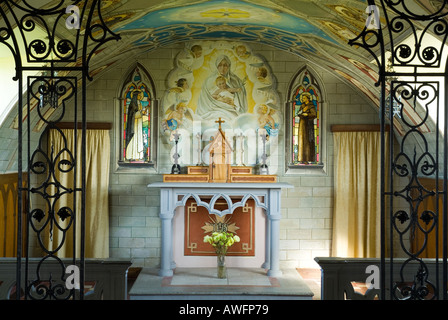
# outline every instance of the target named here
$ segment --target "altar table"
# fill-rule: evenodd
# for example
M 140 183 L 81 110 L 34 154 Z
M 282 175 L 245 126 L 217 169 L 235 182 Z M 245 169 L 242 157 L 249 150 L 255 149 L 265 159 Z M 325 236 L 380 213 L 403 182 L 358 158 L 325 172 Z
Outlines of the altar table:
M 160 216 L 162 224 L 161 266 L 159 276 L 172 276 L 175 263 L 173 260 L 173 218 L 177 207 L 184 206 L 189 198 L 194 198 L 199 206 L 207 208 L 209 214 L 215 214 L 221 216 L 228 214 L 232 214 L 236 207 L 243 207 L 248 199 L 254 199 L 256 206 L 265 209 L 266 218 L 266 243 L 265 262 L 262 267 L 268 270 L 267 275 L 274 277 L 280 276 L 282 273 L 279 267 L 279 233 L 281 214 L 281 190 L 287 188 L 292 188 L 293 186 L 287 183 L 175 183 L 171 183 L 162 182 L 149 184 L 148 187 L 160 189 Z M 214 208 L 214 204 L 219 199 L 224 199 L 228 205 L 227 209 L 220 211 Z M 237 198 L 238 202 L 233 202 L 232 198 Z

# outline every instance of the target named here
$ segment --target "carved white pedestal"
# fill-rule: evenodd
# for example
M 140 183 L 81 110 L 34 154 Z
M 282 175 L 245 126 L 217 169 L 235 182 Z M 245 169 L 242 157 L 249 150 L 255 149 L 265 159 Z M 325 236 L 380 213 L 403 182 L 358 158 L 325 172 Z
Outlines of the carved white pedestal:
M 161 268 L 159 274 L 161 276 L 172 276 L 175 263 L 173 260 L 173 219 L 176 207 L 185 206 L 186 201 L 191 197 L 195 199 L 198 206 L 202 206 L 206 208 L 210 214 L 216 214 L 220 216 L 228 214 L 232 214 L 235 208 L 244 206 L 247 200 L 251 198 L 255 200 L 255 205 L 264 209 L 266 214 L 266 246 L 265 261 L 263 268 L 268 269 L 268 276 L 276 277 L 282 274 L 279 268 L 279 227 L 281 216 L 281 192 L 282 188 L 292 188 L 292 185 L 285 183 L 154 183 L 147 186 L 160 189 L 160 216 L 162 223 Z M 224 199 L 228 205 L 228 209 L 221 211 L 214 209 L 214 204 L 219 199 Z M 231 197 L 242 197 L 241 201 L 233 203 Z M 203 201 L 204 197 L 211 199 L 209 202 Z

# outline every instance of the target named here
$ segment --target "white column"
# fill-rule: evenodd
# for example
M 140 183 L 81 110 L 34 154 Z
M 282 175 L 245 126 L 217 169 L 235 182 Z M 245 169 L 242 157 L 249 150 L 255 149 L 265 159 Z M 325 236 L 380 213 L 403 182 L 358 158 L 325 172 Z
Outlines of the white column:
M 283 275 L 279 267 L 279 244 L 280 234 L 281 204 L 281 189 L 269 189 L 268 206 L 268 217 L 270 226 L 269 231 L 270 241 L 270 264 L 267 276 L 277 277 Z
M 174 215 L 173 196 L 173 189 L 161 189 L 160 198 L 160 207 L 161 229 L 161 235 L 162 239 L 161 244 L 161 267 L 159 273 L 160 276 L 173 276 L 172 263 L 172 239 L 173 237 L 172 232 L 173 228 L 172 223 Z
M 271 234 L 270 230 L 271 226 L 271 222 L 269 216 L 269 211 L 267 208 L 265 211 L 266 218 L 265 227 L 265 261 L 262 266 L 262 268 L 266 269 L 270 269 L 270 259 L 271 243 L 270 238 L 271 240 Z

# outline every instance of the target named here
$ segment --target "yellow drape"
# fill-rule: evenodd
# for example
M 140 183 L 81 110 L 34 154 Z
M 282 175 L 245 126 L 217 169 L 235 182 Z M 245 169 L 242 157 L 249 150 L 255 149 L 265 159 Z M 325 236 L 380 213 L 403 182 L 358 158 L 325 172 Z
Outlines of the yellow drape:
M 333 223 L 332 256 L 343 257 L 380 257 L 380 235 L 381 163 L 381 145 L 380 132 L 334 132 L 335 168 L 335 195 Z
M 86 135 L 86 207 L 85 230 L 85 258 L 109 258 L 109 230 L 108 193 L 110 158 L 110 139 L 108 130 L 87 130 Z M 50 130 L 48 142 L 49 153 L 56 155 L 64 149 L 64 141 L 60 133 L 56 130 Z M 58 257 L 73 257 L 73 228 L 70 228 L 65 238 L 63 247 L 58 252 Z M 80 224 L 81 194 L 77 191 L 76 200 L 76 215 L 77 219 L 76 230 L 76 257 L 80 256 Z M 51 233 L 48 225 L 48 247 L 55 249 L 63 240 L 63 233 L 54 225 Z M 64 186 L 73 187 L 74 171 L 64 172 L 55 169 L 55 177 Z M 62 196 L 55 207 L 55 212 L 66 206 L 73 209 L 73 193 Z M 75 131 L 70 129 L 62 129 L 63 134 L 66 138 L 68 150 L 74 150 Z M 78 154 L 77 163 L 81 165 L 81 131 L 78 129 L 77 142 Z M 81 188 L 81 167 L 79 166 L 76 179 L 77 188 Z M 67 226 L 69 219 L 61 220 L 58 216 L 58 222 L 62 228 Z M 67 152 L 62 152 L 56 162 L 56 166 L 60 159 L 69 159 Z
M 18 204 L 18 173 L 0 174 L 0 202 L 1 206 L 0 213 L 0 257 L 15 257 L 17 254 L 17 248 Z M 27 179 L 27 174 L 22 174 L 24 185 Z M 21 221 L 25 221 L 24 216 Z M 22 196 L 26 196 L 24 192 Z

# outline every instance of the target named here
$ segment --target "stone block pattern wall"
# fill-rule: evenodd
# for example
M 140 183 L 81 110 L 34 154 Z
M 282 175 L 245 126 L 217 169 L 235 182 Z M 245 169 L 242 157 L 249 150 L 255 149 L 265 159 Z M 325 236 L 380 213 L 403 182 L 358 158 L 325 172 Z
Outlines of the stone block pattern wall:
M 112 145 L 110 183 L 110 256 L 114 258 L 131 258 L 135 267 L 156 267 L 160 264 L 161 226 L 159 216 L 159 191 L 146 186 L 150 183 L 162 181 L 161 173 L 167 173 L 172 164 L 163 163 L 167 158 L 167 154 L 159 153 L 158 172 L 116 170 L 117 154 L 116 149 L 118 125 L 118 95 L 126 75 L 137 61 L 147 69 L 155 84 L 156 90 L 156 98 L 161 99 L 169 86 L 166 82 L 167 76 L 173 67 L 174 57 L 184 45 L 177 45 L 156 50 L 137 57 L 135 61 L 124 61 L 104 73 L 97 75 L 93 82 L 89 84 L 87 93 L 88 109 L 88 121 L 105 122 L 113 122 L 113 128 L 110 132 Z M 379 122 L 377 111 L 367 99 L 344 82 L 330 73 L 324 72 L 317 66 L 310 66 L 322 81 L 325 102 L 324 121 L 324 139 L 326 139 L 326 160 L 324 170 L 314 173 L 286 172 L 283 159 L 284 155 L 280 153 L 279 181 L 292 184 L 296 188 L 285 190 L 282 195 L 282 215 L 280 235 L 280 267 L 285 268 L 308 267 L 319 267 L 313 260 L 315 256 L 329 256 L 331 251 L 333 196 L 333 136 L 330 129 L 332 124 L 370 124 Z M 287 89 L 293 77 L 307 63 L 297 56 L 265 46 L 249 44 L 253 51 L 263 56 L 268 61 L 277 80 L 277 88 L 283 106 L 287 98 Z M 0 167 L 5 171 L 12 166 L 15 150 L 12 146 L 17 131 L 2 127 Z M 279 152 L 284 152 L 285 126 L 279 136 Z M 7 122 L 11 123 L 12 119 L 8 117 Z
M 296 188 L 283 191 L 282 199 L 282 210 L 280 252 L 281 267 L 287 268 L 304 267 L 318 267 L 313 258 L 317 256 L 329 256 L 331 251 L 333 195 L 333 136 L 329 127 L 334 124 L 379 123 L 376 111 L 362 95 L 334 76 L 311 66 L 322 80 L 326 96 L 326 108 L 325 131 L 327 161 L 324 173 L 302 175 L 298 173 L 285 175 L 285 169 L 282 162 L 278 173 L 280 181 L 292 184 Z M 157 266 L 160 262 L 160 244 L 159 195 L 158 190 L 145 187 L 150 183 L 162 180 L 161 174 L 127 173 L 112 171 L 110 182 L 110 201 L 111 229 L 110 256 L 118 258 L 131 258 L 135 266 Z M 92 121 L 113 121 L 116 127 L 116 106 L 114 101 L 122 80 L 134 61 L 130 61 L 112 69 L 93 82 L 88 88 L 89 105 L 96 111 L 88 113 Z M 251 46 L 253 51 L 265 57 L 271 66 L 278 82 L 278 90 L 282 102 L 286 102 L 287 88 L 294 75 L 306 64 L 299 57 L 264 46 Z M 161 98 L 168 87 L 165 80 L 173 65 L 174 57 L 182 46 L 175 46 L 150 52 L 137 58 L 139 63 L 146 67 L 155 82 L 157 98 Z M 279 136 L 280 146 L 284 145 L 284 129 Z M 166 174 L 166 164 L 159 164 L 159 170 Z M 116 154 L 111 154 L 112 167 L 116 160 Z M 116 138 L 111 131 L 111 137 L 114 144 Z M 278 150 L 286 150 L 283 146 Z

